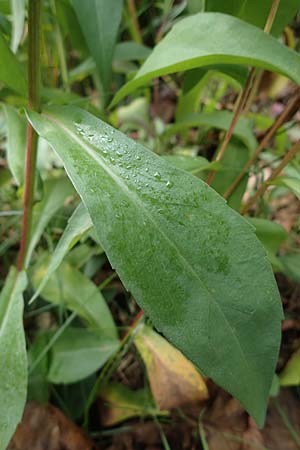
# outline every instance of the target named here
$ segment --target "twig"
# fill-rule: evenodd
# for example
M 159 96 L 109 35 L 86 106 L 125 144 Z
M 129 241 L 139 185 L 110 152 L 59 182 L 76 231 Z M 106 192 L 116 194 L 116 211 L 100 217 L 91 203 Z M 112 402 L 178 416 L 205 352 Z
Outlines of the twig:
M 300 142 L 299 140 L 285 156 L 282 161 L 277 168 L 273 170 L 272 174 L 270 176 L 260 187 L 257 191 L 255 195 L 243 206 L 240 212 L 242 215 L 246 214 L 254 203 L 262 196 L 263 196 L 267 189 L 269 185 L 282 171 L 294 157 L 300 149 Z
M 244 89 L 241 96 L 238 98 L 238 102 L 229 128 L 226 133 L 220 148 L 216 157 L 214 161 L 219 161 L 223 158 L 235 128 L 240 117 L 242 113 L 252 88 L 253 83 L 255 76 L 256 69 L 252 68 L 250 72 Z M 212 182 L 216 174 L 216 170 L 212 170 L 209 175 L 207 180 L 207 184 L 211 185 Z
M 232 184 L 224 194 L 224 198 L 227 199 L 231 196 L 246 174 L 261 153 L 266 147 L 268 143 L 273 137 L 282 125 L 290 119 L 296 112 L 300 105 L 300 91 L 298 90 L 295 96 L 289 101 L 284 110 L 274 123 L 269 129 L 256 150 L 250 159 L 237 177 Z
M 28 123 L 25 171 L 24 198 L 21 238 L 17 264 L 18 271 L 23 269 L 31 232 L 32 217 L 34 198 L 35 177 L 36 169 L 37 149 L 38 135 L 29 123 Z M 28 25 L 28 37 L 29 41 L 28 60 L 28 108 L 31 110 L 39 111 L 40 107 L 40 39 L 41 17 L 41 0 L 29 0 Z

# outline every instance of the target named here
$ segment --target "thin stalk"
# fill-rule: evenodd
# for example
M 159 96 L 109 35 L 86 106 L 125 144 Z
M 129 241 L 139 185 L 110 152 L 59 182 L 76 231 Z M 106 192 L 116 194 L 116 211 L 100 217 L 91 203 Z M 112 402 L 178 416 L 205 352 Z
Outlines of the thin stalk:
M 253 83 L 253 87 L 250 94 L 245 106 L 243 113 L 245 115 L 247 115 L 257 94 L 258 90 L 264 71 L 260 69 L 256 71 L 255 79 Z M 274 0 L 268 17 L 264 28 L 264 32 L 268 34 L 270 33 L 277 13 L 280 2 L 280 0 Z
M 273 1 L 268 17 L 265 25 L 264 30 L 266 33 L 270 33 L 276 16 L 279 7 L 280 1 L 281 0 L 273 0 Z
M 243 115 L 246 116 L 247 116 L 253 103 L 257 96 L 258 91 L 264 72 L 264 71 L 260 69 L 256 71 L 256 73 L 255 80 L 254 80 L 252 89 L 246 103 L 245 107 L 243 111 Z
M 219 161 L 223 158 L 236 126 L 239 119 L 248 103 L 248 99 L 251 97 L 251 93 L 255 86 L 255 81 L 257 76 L 257 72 L 256 68 L 252 68 L 250 72 L 244 89 L 241 96 L 238 98 L 233 118 L 224 138 L 215 160 Z M 269 33 L 273 25 L 280 2 L 280 0 L 273 0 L 273 1 L 264 29 L 265 33 Z M 216 171 L 212 170 L 209 175 L 207 181 L 210 186 L 216 174 Z
M 254 203 L 262 196 L 263 196 L 267 189 L 268 189 L 269 185 L 283 170 L 295 156 L 299 152 L 300 148 L 300 139 L 285 156 L 282 161 L 278 166 L 272 173 L 268 179 L 263 183 L 257 191 L 255 195 L 244 205 L 240 211 L 242 215 L 246 214 Z
M 17 264 L 18 270 L 23 270 L 26 254 L 30 239 L 34 198 L 35 175 L 36 171 L 37 148 L 38 136 L 32 126 L 28 122 L 27 131 L 27 141 L 26 154 L 24 192 L 22 226 L 20 247 Z M 40 41 L 41 19 L 41 10 L 42 0 L 29 0 L 28 23 L 28 38 L 29 42 L 28 59 L 28 110 L 40 111 L 40 86 L 41 82 L 40 67 Z
M 214 161 L 219 161 L 223 158 L 236 126 L 239 119 L 242 113 L 248 98 L 250 94 L 255 76 L 256 69 L 252 68 L 250 72 L 244 89 L 241 96 L 239 96 L 233 117 L 230 125 L 226 133 L 220 148 L 216 157 Z M 216 174 L 216 170 L 212 170 L 209 175 L 207 180 L 207 184 L 211 185 L 212 182 Z
M 135 0 L 127 0 L 127 2 L 129 13 L 129 19 L 131 22 L 130 30 L 133 40 L 137 43 L 142 44 L 143 42 L 141 32 L 138 21 L 137 16 L 136 8 L 135 4 Z
M 231 196 L 253 164 L 257 159 L 261 153 L 266 147 L 269 142 L 275 135 L 281 126 L 289 120 L 296 112 L 300 105 L 300 91 L 297 91 L 296 95 L 289 101 L 284 110 L 269 129 L 256 150 L 245 166 L 237 177 L 228 189 L 223 195 L 226 200 Z

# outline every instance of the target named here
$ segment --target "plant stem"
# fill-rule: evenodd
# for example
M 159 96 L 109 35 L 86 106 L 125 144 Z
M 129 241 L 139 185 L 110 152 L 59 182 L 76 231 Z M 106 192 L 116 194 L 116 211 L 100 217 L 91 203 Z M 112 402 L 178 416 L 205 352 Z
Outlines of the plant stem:
M 249 109 L 249 105 L 248 100 L 251 96 L 252 89 L 256 89 L 256 85 L 255 81 L 257 76 L 257 72 L 256 68 L 252 68 L 250 72 L 245 86 L 241 96 L 238 98 L 234 114 L 229 128 L 226 133 L 222 143 L 215 160 L 219 161 L 223 158 L 236 126 L 239 119 L 245 108 L 247 104 Z M 280 2 L 280 0 L 273 0 L 273 1 L 264 29 L 265 33 L 269 33 L 273 25 Z M 216 171 L 212 170 L 209 175 L 207 181 L 210 186 L 216 174 Z
M 137 43 L 141 44 L 143 43 L 141 35 L 141 31 L 139 25 L 137 17 L 135 2 L 134 0 L 127 0 L 128 7 L 129 13 L 129 19 L 131 23 L 130 29 L 133 40 Z
M 24 193 L 22 227 L 20 247 L 17 264 L 18 271 L 23 269 L 27 250 L 30 238 L 34 197 L 35 176 L 36 170 L 37 146 L 38 138 L 37 133 L 28 122 L 27 131 L 27 138 Z M 29 42 L 28 57 L 28 106 L 29 110 L 40 111 L 40 39 L 41 17 L 41 4 L 42 0 L 29 0 L 28 25 L 28 38 Z
M 214 161 L 219 161 L 223 158 L 238 121 L 242 113 L 252 88 L 253 83 L 255 76 L 256 69 L 252 68 L 250 72 L 244 89 L 241 96 L 239 96 L 234 114 L 229 128 L 226 133 L 220 148 L 216 157 Z M 216 171 L 212 170 L 209 175 L 207 180 L 207 184 L 211 185 L 212 182 L 216 174 Z
M 246 214 L 254 203 L 265 193 L 269 185 L 282 171 L 289 163 L 299 151 L 300 149 L 300 139 L 285 156 L 277 168 L 273 170 L 272 174 L 270 176 L 260 187 L 257 191 L 255 195 L 242 207 L 241 211 L 240 211 L 242 215 Z
M 268 17 L 265 25 L 264 30 L 266 33 L 270 33 L 276 16 L 279 7 L 280 1 L 281 0 L 273 0 L 273 1 Z
M 289 101 L 284 110 L 267 132 L 249 161 L 247 163 L 240 173 L 228 189 L 223 195 L 225 199 L 229 198 L 238 186 L 248 171 L 264 149 L 265 149 L 269 141 L 273 138 L 280 127 L 292 117 L 300 106 L 300 91 L 298 90 L 295 96 Z

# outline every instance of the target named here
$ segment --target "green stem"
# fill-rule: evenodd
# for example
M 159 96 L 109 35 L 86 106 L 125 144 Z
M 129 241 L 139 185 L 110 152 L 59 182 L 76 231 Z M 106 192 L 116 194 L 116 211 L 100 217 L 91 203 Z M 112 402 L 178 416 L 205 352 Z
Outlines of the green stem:
M 38 137 L 31 124 L 28 124 L 27 133 L 26 161 L 25 166 L 25 173 L 24 196 L 23 207 L 22 230 L 21 234 L 20 247 L 17 264 L 18 270 L 23 270 L 27 250 L 29 243 L 31 231 L 32 218 L 34 198 L 34 193 L 36 166 Z M 29 0 L 28 25 L 28 38 L 29 42 L 28 57 L 28 110 L 40 111 L 40 86 L 41 82 L 40 69 L 40 40 L 41 18 L 41 5 L 42 0 Z

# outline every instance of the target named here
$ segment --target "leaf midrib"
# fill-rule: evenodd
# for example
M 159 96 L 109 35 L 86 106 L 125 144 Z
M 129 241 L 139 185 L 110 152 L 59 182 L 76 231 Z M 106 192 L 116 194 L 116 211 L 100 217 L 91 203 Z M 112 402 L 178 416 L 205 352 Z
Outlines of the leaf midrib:
M 244 353 L 243 349 L 224 312 L 207 287 L 194 269 L 182 254 L 176 244 L 170 240 L 168 236 L 159 228 L 137 195 L 131 190 L 128 187 L 105 163 L 102 159 L 100 155 L 98 155 L 90 144 L 84 141 L 84 142 L 74 133 L 57 119 L 50 115 L 44 113 L 44 116 L 58 126 L 72 139 L 85 149 L 94 161 L 99 163 L 102 168 L 128 196 L 130 200 L 134 199 L 144 212 L 148 219 L 167 242 L 178 254 L 179 258 L 200 284 L 206 291 L 211 301 L 215 304 L 228 325 L 232 335 L 237 344 L 237 345 L 241 352 L 246 368 L 251 372 L 253 372 L 253 368 L 249 366 L 248 361 Z

